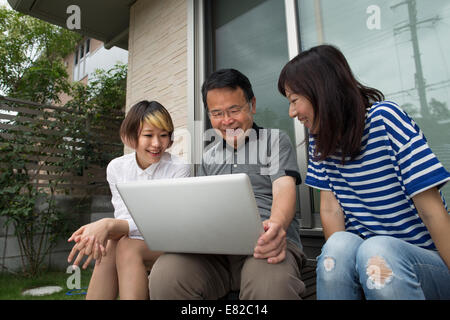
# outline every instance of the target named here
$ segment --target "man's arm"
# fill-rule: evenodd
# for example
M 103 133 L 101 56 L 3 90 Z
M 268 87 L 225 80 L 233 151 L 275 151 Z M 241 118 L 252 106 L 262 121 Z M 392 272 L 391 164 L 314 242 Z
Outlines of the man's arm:
M 268 259 L 268 263 L 278 263 L 284 260 L 286 255 L 286 231 L 288 228 L 295 215 L 296 191 L 295 179 L 290 176 L 284 176 L 275 180 L 272 185 L 273 201 L 270 219 L 263 222 L 264 228 L 266 232 L 260 236 L 254 251 L 254 258 Z
M 439 253 L 449 269 L 450 269 L 450 216 L 447 211 L 446 211 L 437 188 L 432 188 L 415 195 L 412 199 L 418 212 L 420 217 L 423 221 L 428 230 Z

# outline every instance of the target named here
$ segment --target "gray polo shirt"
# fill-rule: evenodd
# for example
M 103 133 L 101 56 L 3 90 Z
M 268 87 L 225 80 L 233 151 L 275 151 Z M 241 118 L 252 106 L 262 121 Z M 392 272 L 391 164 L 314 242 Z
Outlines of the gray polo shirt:
M 246 139 L 245 143 L 240 145 L 236 150 L 225 142 L 221 137 L 215 136 L 215 141 L 207 147 L 202 157 L 202 163 L 199 167 L 198 176 L 228 174 L 245 173 L 249 176 L 262 222 L 270 217 L 273 198 L 272 189 L 272 183 L 280 177 L 288 175 L 294 177 L 297 185 L 301 183 L 301 179 L 298 166 L 295 157 L 295 152 L 288 135 L 284 132 L 278 129 L 264 129 L 254 124 L 250 134 Z M 287 229 L 287 239 L 293 242 L 301 249 L 302 249 L 299 233 L 299 228 L 298 217 L 295 217 Z

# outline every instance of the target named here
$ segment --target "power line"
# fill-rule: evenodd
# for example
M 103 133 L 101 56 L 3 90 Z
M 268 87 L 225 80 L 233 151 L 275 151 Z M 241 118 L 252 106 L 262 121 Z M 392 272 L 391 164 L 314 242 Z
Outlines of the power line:
M 446 79 L 448 80 L 445 80 L 437 82 L 430 84 L 425 85 L 425 88 L 429 91 L 433 91 L 441 89 L 448 87 L 450 87 L 450 79 Z M 412 88 L 408 89 L 404 89 L 394 92 L 386 94 L 388 96 L 394 96 L 406 93 L 410 93 L 417 90 L 417 88 Z
M 427 117 L 429 116 L 429 112 L 426 94 L 426 85 L 424 77 L 423 72 L 421 57 L 417 32 L 417 26 L 424 23 L 433 22 L 433 24 L 440 19 L 438 16 L 431 18 L 419 21 L 417 19 L 417 15 L 416 0 L 406 0 L 392 6 L 391 5 L 391 9 L 394 9 L 398 7 L 403 5 L 407 5 L 409 22 L 403 25 L 394 28 L 394 36 L 404 30 L 409 29 L 411 35 L 411 39 L 413 50 L 413 54 L 416 71 L 415 75 L 415 79 L 416 87 L 418 92 L 420 103 L 422 116 Z

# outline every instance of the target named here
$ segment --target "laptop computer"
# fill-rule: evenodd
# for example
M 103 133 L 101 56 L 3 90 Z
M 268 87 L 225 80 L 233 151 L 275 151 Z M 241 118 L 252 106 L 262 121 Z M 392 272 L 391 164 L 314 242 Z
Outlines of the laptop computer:
M 260 217 L 249 178 L 246 174 L 230 174 L 222 175 L 141 181 L 117 184 L 118 190 L 130 213 L 150 250 L 169 252 L 190 253 L 252 255 L 258 238 L 263 233 L 263 229 Z

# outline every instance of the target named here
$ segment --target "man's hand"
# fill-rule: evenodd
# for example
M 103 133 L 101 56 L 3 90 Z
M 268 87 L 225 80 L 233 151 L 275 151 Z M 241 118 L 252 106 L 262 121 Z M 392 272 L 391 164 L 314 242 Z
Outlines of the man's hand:
M 275 221 L 265 220 L 263 224 L 265 232 L 258 238 L 257 245 L 254 250 L 254 258 L 261 259 L 267 259 L 267 263 L 275 264 L 281 262 L 285 259 L 286 255 L 286 249 L 287 245 L 286 240 L 286 232 L 283 228 L 281 224 Z

